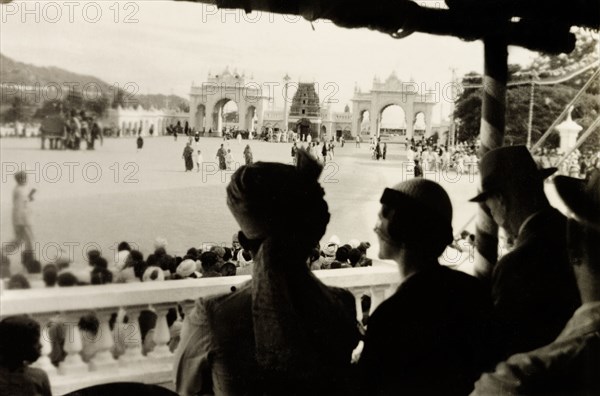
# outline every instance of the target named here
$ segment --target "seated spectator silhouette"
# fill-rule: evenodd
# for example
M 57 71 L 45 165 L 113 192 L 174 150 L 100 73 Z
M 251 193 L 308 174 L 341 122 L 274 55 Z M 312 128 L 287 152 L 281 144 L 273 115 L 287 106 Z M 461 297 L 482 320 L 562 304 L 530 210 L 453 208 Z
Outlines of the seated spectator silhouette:
M 348 261 L 349 257 L 349 246 L 345 245 L 341 246 L 336 250 L 335 255 L 335 259 L 331 264 L 330 268 L 332 269 L 341 268 L 350 268 L 350 265 Z
M 227 189 L 227 204 L 240 227 L 239 240 L 242 246 L 252 252 L 254 267 L 252 280 L 231 293 L 198 301 L 192 313 L 186 316 L 179 347 L 176 353 L 174 372 L 177 392 L 182 395 L 205 394 L 227 395 L 233 394 L 306 395 L 345 395 L 350 392 L 348 378 L 352 351 L 358 343 L 358 335 L 354 297 L 350 292 L 325 286 L 308 270 L 307 260 L 313 248 L 324 234 L 329 217 L 327 204 L 323 198 L 324 192 L 317 180 L 323 168 L 303 150 L 299 150 L 298 166 L 261 162 L 240 167 L 233 175 Z
M 491 293 L 494 305 L 494 315 L 501 360 L 515 353 L 529 351 L 552 342 L 559 334 L 569 318 L 580 304 L 580 300 L 573 272 L 568 260 L 566 245 L 566 218 L 550 205 L 544 191 L 544 178 L 555 172 L 556 168 L 538 170 L 531 155 L 525 146 L 511 146 L 490 150 L 480 161 L 481 183 L 481 193 L 470 201 L 485 203 L 497 225 L 503 228 L 509 236 L 515 238 L 514 248 L 500 258 L 493 268 L 476 268 L 477 277 L 491 282 Z M 481 248 L 487 241 L 483 239 L 476 242 Z
M 207 252 L 202 253 L 200 257 L 201 264 L 202 268 L 202 278 L 217 277 L 221 276 L 221 273 L 219 272 L 222 261 L 218 254 L 221 252 L 225 253 L 224 248 L 218 247 L 218 249 Z
M 195 261 L 191 259 L 186 259 L 181 262 L 177 267 L 175 277 L 176 279 L 197 278 L 201 277 L 197 270 L 197 265 Z M 217 260 L 215 255 L 215 262 Z
M 58 272 L 56 265 L 52 264 L 47 264 L 43 269 L 43 280 L 46 287 L 55 287 L 57 282 Z
M 118 271 L 115 277 L 117 282 L 131 283 L 140 282 L 147 267 L 147 265 L 143 258 L 143 254 L 137 250 L 130 250 L 128 254 L 122 269 Z
M 65 272 L 59 273 L 57 279 L 57 283 L 59 287 L 70 287 L 79 285 L 79 282 L 78 278 L 72 273 L 67 271 Z
M 31 395 L 50 396 L 51 392 L 49 380 L 47 374 L 41 369 L 28 367 L 40 357 L 41 350 L 40 337 L 40 326 L 36 321 L 26 316 L 10 316 L 0 321 L 0 395 Z
M 600 244 L 600 172 L 596 171 L 587 183 L 581 180 L 564 176 L 557 176 L 554 181 L 558 192 L 571 214 L 567 224 L 567 240 L 569 255 L 576 277 L 583 304 L 574 313 L 556 340 L 548 345 L 532 351 L 513 355 L 506 361 L 499 364 L 494 373 L 484 374 L 476 384 L 473 395 L 521 394 L 550 395 L 600 395 Z
M 238 263 L 239 267 L 236 270 L 236 275 L 251 275 L 253 270 L 254 263 L 253 262 L 252 256 L 250 251 L 242 248 L 238 253 L 237 258 Z
M 164 271 L 158 266 L 154 265 L 150 266 L 148 266 L 144 273 L 142 277 L 142 281 L 144 282 L 157 281 L 164 281 L 165 279 Z
M 130 245 L 124 241 L 119 243 L 117 248 L 117 252 L 115 256 L 114 265 L 116 271 L 121 271 L 125 266 L 131 250 Z
M 349 253 L 349 260 L 351 267 L 355 267 L 359 266 L 360 261 L 363 256 L 363 252 L 360 250 L 356 248 L 352 248 Z
M 234 264 L 230 262 L 227 262 L 221 266 L 220 271 L 221 275 L 224 276 L 235 276 L 237 268 L 236 268 L 235 264 Z
M 396 292 L 377 307 L 368 319 L 368 326 L 359 365 L 362 381 L 360 394 L 371 395 L 466 395 L 472 388 L 473 382 L 489 363 L 489 348 L 485 339 L 488 334 L 491 304 L 480 281 L 464 273 L 452 270 L 439 264 L 438 258 L 452 241 L 452 206 L 447 193 L 435 182 L 421 178 L 415 178 L 386 189 L 381 198 L 381 208 L 375 231 L 378 236 L 380 247 L 379 258 L 397 261 L 401 282 Z
M 322 257 L 318 248 L 314 248 L 311 252 L 308 259 L 308 265 L 311 270 L 321 270 L 322 268 L 322 262 L 321 257 Z
M 19 274 L 15 274 L 9 278 L 7 285 L 7 289 L 11 290 L 20 289 L 30 289 L 31 287 L 29 282 L 27 278 L 25 275 L 18 273 Z

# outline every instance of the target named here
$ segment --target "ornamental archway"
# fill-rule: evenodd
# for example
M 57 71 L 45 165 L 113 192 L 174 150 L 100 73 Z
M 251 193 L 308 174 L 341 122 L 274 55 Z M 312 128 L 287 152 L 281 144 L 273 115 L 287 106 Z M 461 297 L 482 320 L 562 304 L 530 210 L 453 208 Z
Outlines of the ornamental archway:
M 431 136 L 432 130 L 432 109 L 438 102 L 435 94 L 428 93 L 422 94 L 418 91 L 419 86 L 414 82 L 401 82 L 393 72 L 383 83 L 378 78 L 374 78 L 372 86 L 369 92 L 363 92 L 356 88 L 352 100 L 353 105 L 352 120 L 352 136 L 368 133 L 372 136 L 379 136 L 382 125 L 381 115 L 385 108 L 394 105 L 399 106 L 405 114 L 406 126 L 404 133 L 406 139 L 410 139 L 413 135 L 414 118 L 416 113 L 422 112 L 424 116 L 425 128 L 425 137 Z M 367 112 L 370 117 L 368 129 L 365 125 L 364 119 Z
M 197 130 L 211 130 L 217 136 L 221 136 L 223 127 L 227 125 L 233 128 L 233 123 L 223 121 L 223 106 L 228 102 L 233 101 L 237 106 L 237 119 L 235 123 L 236 129 L 248 130 L 261 130 L 263 125 L 263 114 L 268 97 L 262 94 L 261 84 L 251 81 L 247 81 L 243 74 L 231 73 L 227 68 L 223 73 L 214 75 L 209 74 L 207 81 L 198 86 L 192 85 L 190 96 L 190 125 Z M 210 112 L 207 117 L 206 112 Z

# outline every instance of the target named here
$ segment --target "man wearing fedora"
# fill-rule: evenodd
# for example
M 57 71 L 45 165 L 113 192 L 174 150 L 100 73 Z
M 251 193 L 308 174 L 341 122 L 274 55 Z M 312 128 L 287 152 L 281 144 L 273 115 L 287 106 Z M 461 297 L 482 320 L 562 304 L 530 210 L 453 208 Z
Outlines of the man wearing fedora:
M 506 361 L 499 364 L 494 373 L 484 374 L 476 384 L 473 395 L 505 395 L 522 394 L 559 395 L 600 395 L 600 244 L 600 172 L 596 171 L 587 183 L 582 180 L 564 176 L 557 176 L 554 181 L 559 195 L 566 205 L 570 215 L 567 225 L 567 242 L 570 260 L 573 267 L 583 304 L 575 312 L 556 340 L 548 345 L 530 352 L 513 355 Z
M 491 150 L 483 156 L 480 163 L 481 181 L 481 192 L 470 201 L 482 204 L 490 213 L 495 222 L 507 232 L 515 241 L 513 250 L 501 255 L 491 273 L 491 293 L 494 304 L 495 336 L 498 343 L 499 358 L 503 359 L 515 353 L 530 351 L 552 342 L 557 336 L 580 303 L 574 275 L 568 260 L 565 235 L 566 218 L 550 205 L 544 191 L 544 179 L 555 172 L 556 168 L 538 170 L 533 158 L 525 146 L 510 146 Z

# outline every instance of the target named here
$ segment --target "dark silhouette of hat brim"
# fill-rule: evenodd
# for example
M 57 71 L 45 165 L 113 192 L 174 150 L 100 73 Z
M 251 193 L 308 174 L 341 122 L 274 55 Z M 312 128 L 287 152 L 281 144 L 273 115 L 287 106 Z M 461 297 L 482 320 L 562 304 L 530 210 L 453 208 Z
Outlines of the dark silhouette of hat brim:
M 498 191 L 496 190 L 489 190 L 487 191 L 483 191 L 481 192 L 477 195 L 469 200 L 469 202 L 483 202 L 489 197 L 491 193 Z M 555 167 L 552 167 L 548 168 L 543 168 L 539 170 L 539 174 L 542 180 L 543 180 L 554 174 L 554 173 L 559 169 Z
M 558 176 L 553 180 L 558 193 L 570 212 L 575 216 L 576 220 L 596 228 L 600 228 L 600 203 L 598 199 L 598 194 L 594 195 L 588 191 L 585 180 L 564 176 Z M 600 179 L 600 175 L 597 175 L 593 188 L 598 188 L 598 179 Z

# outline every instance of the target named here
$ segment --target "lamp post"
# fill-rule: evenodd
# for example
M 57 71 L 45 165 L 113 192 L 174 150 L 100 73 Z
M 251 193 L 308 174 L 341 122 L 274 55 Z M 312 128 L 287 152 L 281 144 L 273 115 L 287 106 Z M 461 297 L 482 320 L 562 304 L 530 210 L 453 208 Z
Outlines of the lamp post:
M 284 82 L 284 108 L 283 112 L 284 120 L 284 125 L 283 130 L 287 132 L 288 128 L 288 84 L 291 79 L 287 73 L 286 74 L 283 78 Z
M 533 115 L 534 102 L 535 86 L 535 81 L 533 81 L 537 79 L 537 74 L 535 71 L 531 71 L 529 74 L 531 82 L 530 89 L 530 95 L 529 112 L 528 123 L 527 144 L 527 148 L 531 148 L 532 129 Z
M 560 152 L 565 153 L 569 152 L 576 145 L 577 139 L 579 132 L 584 128 L 572 120 L 571 114 L 573 110 L 574 106 L 570 106 L 568 114 L 567 119 L 555 127 L 560 135 L 560 144 L 559 148 Z

